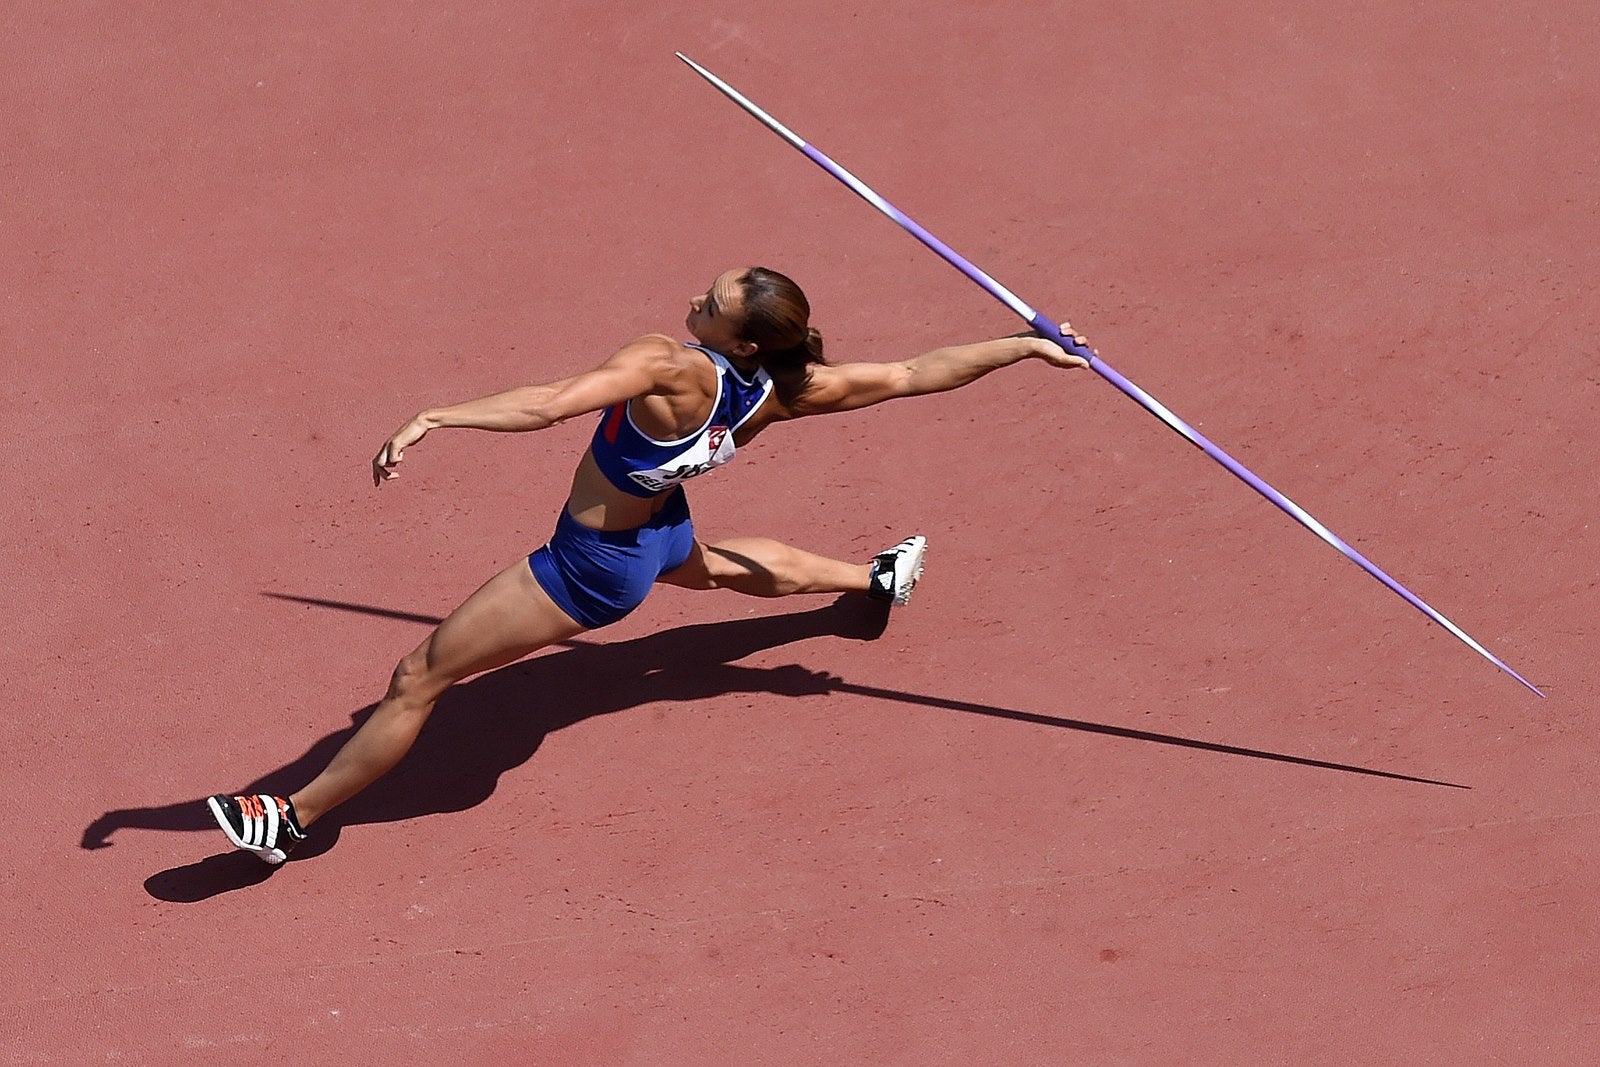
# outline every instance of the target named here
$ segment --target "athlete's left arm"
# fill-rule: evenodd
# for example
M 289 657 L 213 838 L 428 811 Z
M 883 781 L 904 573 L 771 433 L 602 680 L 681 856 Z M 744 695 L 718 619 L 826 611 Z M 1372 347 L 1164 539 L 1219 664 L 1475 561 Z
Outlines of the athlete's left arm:
M 596 411 L 631 398 L 671 390 L 676 382 L 673 342 L 664 336 L 648 335 L 624 346 L 599 366 L 582 374 L 542 384 L 523 386 L 452 405 L 424 410 L 405 423 L 385 442 L 372 464 L 375 485 L 398 476 L 395 466 L 403 459 L 404 451 L 434 429 L 450 427 L 505 432 L 528 432 L 548 428 L 576 416 Z

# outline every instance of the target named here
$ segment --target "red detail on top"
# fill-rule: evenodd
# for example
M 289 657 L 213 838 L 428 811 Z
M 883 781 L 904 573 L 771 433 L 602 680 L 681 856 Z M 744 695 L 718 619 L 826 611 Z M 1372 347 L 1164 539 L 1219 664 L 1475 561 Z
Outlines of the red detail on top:
M 618 403 L 609 409 L 604 425 L 603 432 L 604 438 L 608 444 L 615 444 L 617 439 L 625 409 L 625 404 Z

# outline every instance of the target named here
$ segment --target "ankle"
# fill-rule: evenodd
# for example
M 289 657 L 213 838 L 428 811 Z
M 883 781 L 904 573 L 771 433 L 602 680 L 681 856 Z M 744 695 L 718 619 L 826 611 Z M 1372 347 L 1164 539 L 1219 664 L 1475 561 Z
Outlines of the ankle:
M 288 815 L 295 827 L 303 833 L 311 824 L 325 812 L 314 805 L 307 805 L 301 794 L 295 794 L 285 798 L 288 808 Z

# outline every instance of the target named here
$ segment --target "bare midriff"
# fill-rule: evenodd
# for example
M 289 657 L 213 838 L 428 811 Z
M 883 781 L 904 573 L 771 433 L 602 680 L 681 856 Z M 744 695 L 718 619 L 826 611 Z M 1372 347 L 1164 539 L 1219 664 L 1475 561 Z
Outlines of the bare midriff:
M 589 528 L 608 531 L 632 529 L 645 525 L 665 504 L 671 492 L 648 497 L 635 496 L 617 489 L 600 470 L 591 453 L 586 451 L 575 473 L 566 509 L 575 521 Z

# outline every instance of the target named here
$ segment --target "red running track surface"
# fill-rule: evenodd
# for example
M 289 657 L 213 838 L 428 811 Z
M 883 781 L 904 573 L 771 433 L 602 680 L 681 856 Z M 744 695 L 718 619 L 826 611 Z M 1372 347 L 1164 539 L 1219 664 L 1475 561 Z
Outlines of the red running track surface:
M 1600 16 L 1591 2 L 1293 5 L 1241 0 L 1209 5 L 823 3 L 709 13 L 703 5 L 274 5 L 22 5 L 0 44 L 3 291 L 8 713 L 0 727 L 9 810 L 0 1046 L 9 1062 L 349 1062 L 754 1063 L 1589 1062 L 1597 1039 L 1595 557 L 1600 146 Z M 759 261 L 801 279 L 836 357 L 886 359 L 1017 328 L 1002 309 L 725 102 L 672 57 L 679 49 L 712 66 L 1025 298 L 1086 331 L 1112 362 L 1548 691 L 1541 703 L 1312 538 L 1095 378 L 1018 367 L 958 393 L 774 432 L 691 495 L 704 534 L 765 533 L 856 559 L 917 530 L 932 540 L 926 584 L 880 636 L 850 607 L 663 591 L 616 629 L 465 684 L 448 696 L 412 758 L 276 872 L 223 848 L 197 801 L 214 790 L 301 784 L 381 691 L 394 660 L 480 581 L 547 535 L 587 426 L 524 437 L 439 433 L 410 455 L 403 479 L 375 493 L 366 466 L 381 439 L 418 407 L 577 371 L 640 331 L 678 328 L 685 299 L 726 266 Z

